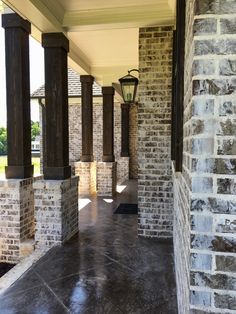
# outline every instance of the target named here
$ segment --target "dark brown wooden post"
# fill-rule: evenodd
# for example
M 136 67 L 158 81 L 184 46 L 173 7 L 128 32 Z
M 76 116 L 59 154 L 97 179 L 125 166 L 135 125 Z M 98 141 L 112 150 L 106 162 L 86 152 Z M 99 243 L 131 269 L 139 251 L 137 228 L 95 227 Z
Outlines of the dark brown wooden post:
M 69 50 L 69 42 L 63 33 L 46 33 L 42 35 L 42 46 L 44 47 L 45 61 L 45 95 L 46 117 L 46 166 L 44 170 L 44 178 L 50 180 L 50 179 L 61 180 L 71 177 L 71 168 L 69 165 L 69 140 L 68 117 L 68 88 L 67 65 L 67 54 Z
M 23 19 L 17 14 L 4 14 L 2 17 L 2 26 L 5 30 L 5 50 L 6 72 L 6 87 L 7 109 L 7 121 L 8 165 L 5 170 L 6 174 L 6 178 L 17 178 L 21 179 L 31 177 L 33 176 L 33 167 L 31 161 L 31 128 L 30 105 L 30 85 L 29 62 L 29 35 L 31 31 L 31 26 L 29 22 Z
M 114 88 L 110 86 L 106 87 L 102 87 L 103 101 L 103 161 L 106 162 L 113 162 L 115 161 L 114 154 Z
M 185 20 L 186 0 L 177 0 L 176 5 L 176 55 L 176 83 L 175 97 L 176 101 L 175 108 L 176 129 L 175 127 L 176 133 L 175 138 L 176 142 L 175 151 L 176 158 L 175 159 L 175 169 L 178 173 L 182 171 L 183 155 L 183 124 L 184 102 L 184 85 L 185 79 L 184 81 L 185 49 Z
M 121 104 L 121 157 L 129 157 L 129 104 Z
M 81 161 L 86 162 L 91 162 L 94 160 L 93 153 L 93 87 L 94 77 L 90 75 L 82 75 L 80 77 L 82 92 L 82 152 Z

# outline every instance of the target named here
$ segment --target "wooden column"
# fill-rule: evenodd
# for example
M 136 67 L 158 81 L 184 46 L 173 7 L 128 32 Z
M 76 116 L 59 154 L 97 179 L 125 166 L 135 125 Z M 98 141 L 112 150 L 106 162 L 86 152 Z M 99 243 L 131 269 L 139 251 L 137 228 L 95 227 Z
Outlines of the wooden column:
M 89 75 L 83 75 L 79 77 L 81 82 L 82 88 L 82 152 L 81 161 L 86 162 L 91 162 L 94 160 L 93 153 L 93 84 L 94 80 L 93 76 Z
M 129 157 L 129 104 L 121 104 L 121 157 Z
M 114 88 L 109 86 L 107 87 L 102 87 L 103 101 L 103 161 L 106 162 L 113 162 L 115 161 L 114 154 Z
M 30 85 L 29 62 L 29 35 L 31 31 L 31 26 L 29 22 L 23 19 L 17 14 L 4 14 L 2 17 L 2 26 L 5 30 L 5 51 L 6 73 L 6 87 L 7 109 L 7 119 L 8 165 L 5 170 L 6 174 L 6 178 L 17 178 L 21 179 L 31 177 L 33 176 L 33 167 L 31 163 L 31 128 L 30 105 Z
M 67 65 L 67 54 L 69 50 L 69 40 L 61 33 L 46 33 L 42 35 L 42 46 L 44 47 L 45 59 L 45 95 L 46 117 L 46 166 L 44 170 L 44 178 L 46 179 L 62 180 L 71 177 L 71 168 L 69 165 L 69 140 L 68 117 L 68 88 Z

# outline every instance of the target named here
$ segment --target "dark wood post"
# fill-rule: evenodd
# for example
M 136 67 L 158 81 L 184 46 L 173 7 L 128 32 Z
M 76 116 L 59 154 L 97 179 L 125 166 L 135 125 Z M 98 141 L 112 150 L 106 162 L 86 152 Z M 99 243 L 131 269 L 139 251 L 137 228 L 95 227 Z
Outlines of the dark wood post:
M 6 72 L 6 87 L 7 109 L 7 126 L 8 160 L 8 165 L 5 170 L 6 174 L 6 178 L 17 178 L 21 179 L 31 177 L 33 176 L 33 167 L 31 161 L 31 128 L 30 105 L 30 85 L 29 62 L 29 35 L 31 31 L 31 26 L 29 22 L 23 19 L 17 14 L 4 14 L 2 17 L 2 26 L 5 30 L 5 50 Z
M 82 75 L 80 77 L 82 93 L 82 152 L 81 161 L 86 162 L 91 162 L 94 160 L 93 153 L 93 87 L 94 77 L 90 75 Z
M 45 95 L 46 117 L 46 166 L 44 170 L 44 178 L 50 180 L 50 179 L 61 180 L 71 177 L 71 168 L 69 165 L 69 139 L 68 116 L 68 88 L 67 65 L 67 54 L 69 50 L 69 42 L 63 33 L 46 33 L 42 35 L 42 46 L 44 47 L 45 61 Z
M 129 104 L 121 104 L 121 157 L 129 157 Z
M 109 86 L 107 87 L 102 87 L 103 101 L 103 161 L 106 162 L 113 162 L 115 161 L 114 154 L 114 88 Z

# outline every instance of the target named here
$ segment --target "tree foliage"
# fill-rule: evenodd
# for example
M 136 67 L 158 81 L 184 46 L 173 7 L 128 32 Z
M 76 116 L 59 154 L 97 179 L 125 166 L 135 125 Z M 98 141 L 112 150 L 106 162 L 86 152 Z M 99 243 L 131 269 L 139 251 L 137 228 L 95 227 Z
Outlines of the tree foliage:
M 7 153 L 7 132 L 6 128 L 2 127 L 0 127 L 0 155 L 6 155 Z
M 39 122 L 37 122 L 31 121 L 31 140 L 34 141 L 37 135 L 38 137 L 40 134 L 40 129 Z
M 7 153 L 7 129 L 3 127 L 0 127 L 0 155 L 6 155 Z M 36 137 L 36 136 L 40 135 L 40 129 L 39 122 L 37 122 L 31 121 L 31 140 L 34 141 Z

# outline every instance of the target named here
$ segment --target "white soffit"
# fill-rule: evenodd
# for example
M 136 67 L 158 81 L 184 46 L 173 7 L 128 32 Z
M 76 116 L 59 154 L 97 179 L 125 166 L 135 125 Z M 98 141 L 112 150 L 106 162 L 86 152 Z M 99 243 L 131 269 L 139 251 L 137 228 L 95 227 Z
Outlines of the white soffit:
M 141 27 L 159 25 L 170 25 L 174 23 L 174 14 L 175 0 L 3 0 L 7 5 L 32 23 L 32 34 L 39 42 L 41 32 L 64 32 L 70 40 L 69 64 L 77 71 L 81 74 L 90 74 L 94 75 L 97 81 L 104 85 L 109 84 L 115 81 L 121 76 L 126 74 L 128 69 L 132 67 L 138 67 L 138 28 Z

